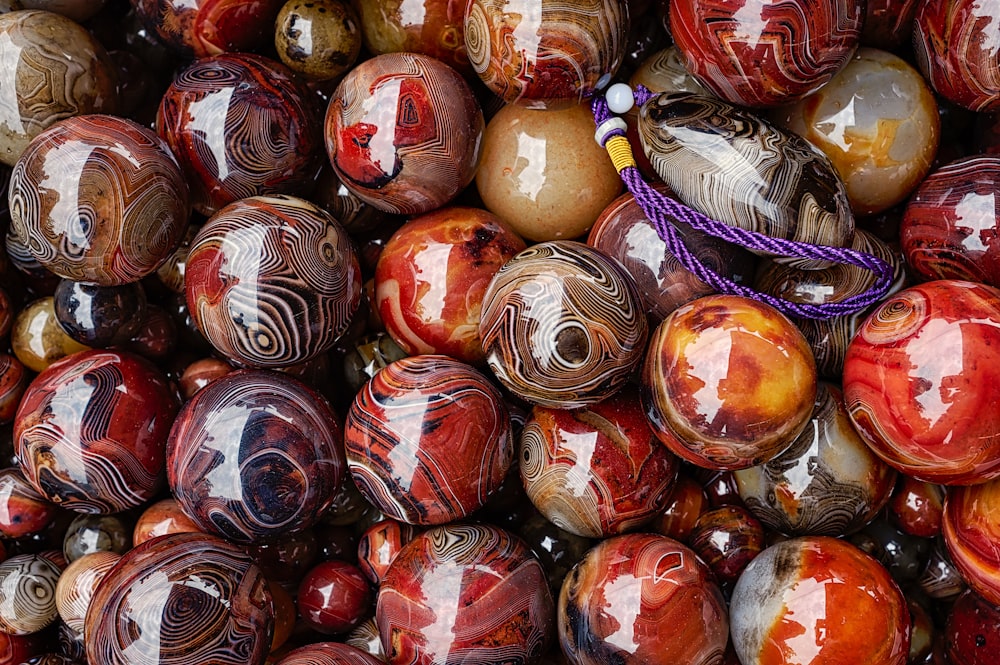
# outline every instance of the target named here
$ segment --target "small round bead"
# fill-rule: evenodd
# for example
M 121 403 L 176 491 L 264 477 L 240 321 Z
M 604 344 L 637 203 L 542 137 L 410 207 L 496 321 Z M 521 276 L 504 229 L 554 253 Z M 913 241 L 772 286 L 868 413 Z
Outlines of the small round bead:
M 624 83 L 617 83 L 609 87 L 605 95 L 606 101 L 610 110 L 614 113 L 619 114 L 626 114 L 634 105 L 634 99 L 632 87 Z

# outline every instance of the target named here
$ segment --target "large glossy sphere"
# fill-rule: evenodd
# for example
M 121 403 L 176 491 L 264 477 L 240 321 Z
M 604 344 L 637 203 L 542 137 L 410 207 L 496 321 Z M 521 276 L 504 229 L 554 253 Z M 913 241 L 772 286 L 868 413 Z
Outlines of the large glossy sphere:
M 262 57 L 246 54 L 226 54 L 196 61 L 178 74 L 164 94 L 157 112 L 156 127 L 177 158 L 190 184 L 193 208 L 207 216 L 235 200 L 257 195 L 299 194 L 311 187 L 321 163 L 320 123 L 308 94 L 282 64 Z
M 649 665 L 712 665 L 720 662 L 728 640 L 728 620 L 724 600 L 710 572 L 691 549 L 672 539 L 654 534 L 629 534 L 608 539 L 591 549 L 566 577 L 558 599 L 558 634 L 563 651 L 574 664 L 599 665 L 607 663 L 643 663 Z
M 556 0 L 472 0 L 467 4 L 465 19 L 465 46 L 473 68 L 490 90 L 505 101 L 539 109 L 564 107 L 586 100 L 600 84 L 606 83 L 617 72 L 625 54 L 629 24 L 628 4 L 622 0 L 579 0 L 575 2 Z
M 258 568 L 242 549 L 219 538 L 202 534 L 182 533 L 148 541 L 128 552 L 106 575 L 92 598 L 86 617 L 86 648 L 89 662 L 110 665 L 191 665 L 195 663 L 212 663 L 222 665 L 263 665 L 270 647 L 274 618 L 274 611 L 268 585 Z
M 330 349 L 347 328 L 361 298 L 361 272 L 348 235 L 334 218 L 310 202 L 292 197 L 254 197 L 232 203 L 210 218 L 195 237 L 186 261 L 185 283 L 187 304 L 195 324 L 212 346 L 236 364 L 258 367 L 286 367 L 313 358 Z
M 736 296 L 715 295 L 699 298 L 679 308 L 656 329 L 647 354 L 642 376 L 647 414 L 662 441 L 678 456 L 699 466 L 718 469 L 742 469 L 767 462 L 787 448 L 808 422 L 816 392 L 816 373 L 812 353 L 798 329 L 778 311 L 756 301 Z
M 493 665 L 499 662 L 533 662 L 547 651 L 553 627 L 553 604 L 542 566 L 522 542 L 504 530 L 492 526 L 456 524 L 432 528 L 418 536 L 403 548 L 388 570 L 378 593 L 376 617 L 384 652 L 390 665 L 462 662 L 471 665 Z
M 776 665 L 780 663 L 810 663 L 814 665 L 839 665 L 843 663 L 878 663 L 882 665 L 904 665 L 908 660 L 910 620 L 904 597 L 888 573 L 878 562 L 845 541 L 819 536 L 789 539 L 765 550 L 748 565 L 734 588 L 730 605 L 733 645 L 743 665 Z
M 11 11 L 0 16 L 0 68 L 9 74 L 0 98 L 3 119 L 0 123 L 0 162 L 12 167 L 33 138 L 58 121 L 74 116 L 96 113 L 115 113 L 118 106 L 116 67 L 101 44 L 77 23 L 58 14 L 39 10 Z
M 198 58 L 217 55 L 226 52 L 254 50 L 265 43 L 270 35 L 275 17 L 282 4 L 282 0 L 131 0 L 137 16 L 151 33 L 155 34 L 160 42 L 183 56 Z
M 275 665 L 382 665 L 384 661 L 347 644 L 332 642 L 320 642 L 301 647 L 289 653 L 276 662 Z
M 68 335 L 81 344 L 94 348 L 105 348 L 109 346 L 125 344 L 139 332 L 145 317 L 147 300 L 143 286 L 137 282 L 115 286 L 102 287 L 89 283 L 63 279 L 57 286 L 53 298 L 53 305 L 59 324 Z
M 980 155 L 961 158 L 938 169 L 924 181 L 906 206 L 900 230 L 900 240 L 909 266 L 923 279 L 960 279 L 1000 286 L 1000 155 Z
M 847 349 L 843 375 L 844 397 L 852 421 L 866 443 L 891 466 L 918 479 L 945 484 L 971 484 L 1000 476 L 1000 415 L 995 407 L 1000 393 L 1000 289 L 970 282 L 941 280 L 907 288 L 881 304 L 863 324 Z
M 345 422 L 345 446 L 351 475 L 362 494 L 388 516 L 412 524 L 443 524 L 477 511 L 501 485 L 513 458 L 509 416 L 501 394 L 483 375 L 469 366 L 445 356 L 425 355 L 401 359 L 384 368 L 357 393 Z
M 943 538 L 951 558 L 962 577 L 973 590 L 992 604 L 1000 606 L 1000 552 L 997 547 L 1000 535 L 1000 480 L 995 480 L 974 486 L 947 488 L 942 526 Z
M 330 99 L 325 122 L 325 143 L 328 156 L 340 180 L 362 200 L 386 212 L 411 215 L 430 211 L 449 203 L 472 181 L 478 164 L 484 127 L 483 114 L 469 86 L 455 70 L 432 57 L 410 53 L 393 53 L 377 56 L 358 65 L 345 76 Z
M 820 535 L 839 536 L 856 531 L 873 519 L 889 500 L 898 474 L 869 449 L 853 428 L 840 389 L 831 384 L 820 383 L 810 423 L 783 453 L 764 464 L 734 472 L 741 499 L 754 515 L 769 528 L 790 535 Z
M 491 119 L 484 134 L 482 162 L 476 176 L 476 185 L 485 207 L 511 225 L 520 236 L 533 241 L 575 238 L 587 232 L 608 204 L 621 192 L 622 182 L 607 154 L 593 139 L 594 121 L 588 105 L 583 104 L 556 111 L 531 110 L 518 105 L 505 105 Z
M 9 557 L 0 564 L 0 631 L 10 635 L 26 635 L 39 632 L 51 624 L 58 616 L 56 597 L 57 584 L 66 563 L 58 553 L 47 551 L 39 554 L 22 554 Z
M 490 368 L 507 389 L 528 402 L 556 408 L 574 408 L 601 401 L 619 389 L 642 359 L 648 330 L 642 301 L 632 280 L 619 263 L 599 251 L 575 241 L 551 241 L 532 246 L 511 259 L 495 276 L 484 297 L 479 331 Z
M 939 133 L 938 110 L 934 95 L 917 70 L 897 56 L 876 49 L 862 48 L 826 86 L 790 107 L 777 109 L 772 117 L 780 124 L 810 141 L 828 156 L 843 180 L 852 209 L 857 216 L 878 213 L 902 201 L 919 185 L 930 169 L 937 152 Z
M 359 55 L 362 44 L 361 24 L 357 13 L 349 0 L 288 0 L 281 8 L 275 21 L 274 43 L 278 56 L 286 66 L 309 79 L 319 81 L 335 79 L 353 66 Z M 359 3 L 362 9 L 369 3 Z
M 396 343 L 408 354 L 444 354 L 472 364 L 483 364 L 485 357 L 478 331 L 483 295 L 492 278 L 505 262 L 525 248 L 525 243 L 510 227 L 489 212 L 477 208 L 447 207 L 410 220 L 394 233 L 380 253 L 375 275 L 375 302 L 381 320 Z
M 141 505 L 153 497 L 163 487 L 166 439 L 177 408 L 173 393 L 161 372 L 146 360 L 126 352 L 93 350 L 77 353 L 55 363 L 36 377 L 27 390 L 17 413 L 14 430 L 15 450 L 24 475 L 48 500 L 73 510 L 88 513 L 113 513 Z
M 913 46 L 917 64 L 936 92 L 954 103 L 974 111 L 989 112 L 1000 110 L 1000 49 L 997 45 L 997 36 L 1000 32 L 1000 14 L 992 4 L 973 0 L 927 0 L 919 5 L 914 22 Z
M 997 665 L 1000 661 L 1000 607 L 986 601 L 970 590 L 961 595 L 949 611 L 945 633 L 946 646 L 950 662 L 965 665 Z
M 663 511 L 670 497 L 679 461 L 657 439 L 648 424 L 638 396 L 632 391 L 623 391 L 603 401 L 574 411 L 535 406 L 522 431 L 519 463 L 520 473 L 527 495 L 540 512 L 559 527 L 577 535 L 598 538 L 635 530 Z
M 44 131 L 28 145 L 13 169 L 9 194 L 12 233 L 41 265 L 62 277 L 107 286 L 135 282 L 156 270 L 173 252 L 181 240 L 189 220 L 188 185 L 167 145 L 151 131 L 125 119 L 102 115 L 72 117 Z
M 202 528 L 237 542 L 251 542 L 310 526 L 331 503 L 340 486 L 345 461 L 341 448 L 341 427 L 327 401 L 304 384 L 283 374 L 257 370 L 242 370 L 223 376 L 202 389 L 182 408 L 171 431 L 167 447 L 167 470 L 170 487 L 181 507 Z
M 676 44 L 684 56 L 685 66 L 698 81 L 720 98 L 742 106 L 765 107 L 795 101 L 823 86 L 844 66 L 858 45 L 865 12 L 865 3 L 854 0 L 836 0 L 825 2 L 784 2 L 777 0 L 748 0 L 740 4 L 721 0 L 671 0 L 670 5 L 670 29 Z
M 434 57 L 454 68 L 467 78 L 476 77 L 466 52 L 464 33 L 465 2 L 450 0 L 353 0 L 361 17 L 361 29 L 367 50 L 373 54 L 381 54 L 395 52 L 414 52 Z

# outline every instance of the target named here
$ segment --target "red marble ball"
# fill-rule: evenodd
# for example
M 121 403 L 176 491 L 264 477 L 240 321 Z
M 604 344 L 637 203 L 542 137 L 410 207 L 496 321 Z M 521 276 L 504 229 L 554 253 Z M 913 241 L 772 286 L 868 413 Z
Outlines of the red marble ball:
M 331 560 L 319 563 L 307 572 L 299 585 L 296 601 L 299 616 L 310 628 L 324 634 L 342 634 L 351 630 L 367 617 L 373 605 L 374 595 L 367 579 L 357 566 L 343 561 Z

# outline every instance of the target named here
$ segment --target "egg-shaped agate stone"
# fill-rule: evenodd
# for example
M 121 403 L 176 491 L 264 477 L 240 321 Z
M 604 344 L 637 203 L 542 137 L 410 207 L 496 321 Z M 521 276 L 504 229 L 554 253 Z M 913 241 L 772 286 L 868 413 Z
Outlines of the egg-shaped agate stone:
M 964 281 L 940 280 L 906 288 L 878 306 L 862 325 L 848 347 L 844 364 L 843 381 L 845 402 L 856 429 L 872 450 L 895 469 L 922 480 L 944 484 L 975 484 L 1000 476 L 1000 414 L 993 406 L 1000 397 L 1000 290 L 993 287 Z
M 504 101 L 539 109 L 562 108 L 585 101 L 599 85 L 606 83 L 617 72 L 625 55 L 629 25 L 629 5 L 623 0 L 471 0 L 466 5 L 464 28 L 466 52 L 474 70 L 490 90 Z
M 828 0 L 820 3 L 786 2 L 779 0 L 747 0 L 743 3 L 724 0 L 671 0 L 669 17 L 670 32 L 683 56 L 686 67 L 699 82 L 719 97 L 735 104 L 752 107 L 766 107 L 794 101 L 822 87 L 843 67 L 858 45 L 865 15 L 865 2 L 857 0 Z
M 618 262 L 590 246 L 574 241 L 550 241 L 531 246 L 507 262 L 494 277 L 484 295 L 479 331 L 488 364 L 501 383 L 517 396 L 532 403 L 559 408 L 574 408 L 601 401 L 622 387 L 643 356 L 648 329 L 642 301 L 631 277 Z
M 684 203 L 710 217 L 729 225 L 779 238 L 835 247 L 849 246 L 854 232 L 854 221 L 845 187 L 828 157 L 798 135 L 784 131 L 745 110 L 723 101 L 687 93 L 655 95 L 640 108 L 638 126 L 643 149 L 657 173 Z M 823 261 L 784 258 L 780 260 L 806 268 L 824 267 Z
M 932 91 L 917 70 L 900 57 L 877 49 L 861 48 L 828 84 L 795 104 L 777 109 L 770 116 L 775 122 L 806 139 L 827 155 L 843 180 L 853 212 L 858 216 L 873 214 L 886 210 L 906 199 L 927 175 L 936 156 L 940 131 L 937 104 Z
M 816 393 L 816 372 L 813 356 L 804 338 L 791 321 L 768 305 L 746 298 L 727 295 L 709 295 L 681 306 L 659 325 L 653 335 L 642 372 L 643 398 L 647 415 L 657 435 L 677 456 L 701 467 L 732 470 L 763 464 L 785 450 L 808 423 Z
M 570 661 L 582 665 L 600 665 L 606 663 L 643 663 L 651 665 L 712 665 L 720 662 L 728 640 L 728 619 L 724 599 L 710 571 L 692 550 L 673 539 L 653 534 L 627 534 L 604 540 L 588 552 L 566 577 L 558 599 L 558 632 L 561 648 Z
M 910 619 L 903 594 L 885 569 L 874 559 L 845 541 L 823 536 L 809 536 L 786 540 L 766 549 L 747 566 L 733 590 L 730 607 L 732 641 L 742 665 L 772 665 L 778 663 L 879 663 L 883 665 L 905 665 L 909 648 Z

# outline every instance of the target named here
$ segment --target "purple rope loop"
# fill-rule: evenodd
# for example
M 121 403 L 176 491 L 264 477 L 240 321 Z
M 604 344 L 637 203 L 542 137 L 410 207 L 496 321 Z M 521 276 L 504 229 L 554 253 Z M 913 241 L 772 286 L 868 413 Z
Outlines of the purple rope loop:
M 620 174 L 628 189 L 656 229 L 658 234 L 679 263 L 718 292 L 747 297 L 763 302 L 791 317 L 825 319 L 859 312 L 882 299 L 891 287 L 894 277 L 893 267 L 878 257 L 849 248 L 827 246 L 782 239 L 724 224 L 658 192 L 649 185 L 635 166 L 627 166 Z M 685 245 L 671 218 L 684 222 L 697 230 L 747 248 L 778 255 L 853 265 L 873 272 L 877 278 L 873 286 L 866 291 L 836 302 L 816 304 L 795 302 L 776 297 L 737 283 L 717 273 L 702 263 Z M 592 109 L 597 126 L 611 118 L 612 114 L 603 95 L 596 95 L 592 101 Z M 640 106 L 655 95 L 643 86 L 639 86 L 634 92 L 636 104 Z M 625 134 L 619 129 L 613 129 L 602 138 L 604 142 L 612 136 Z

